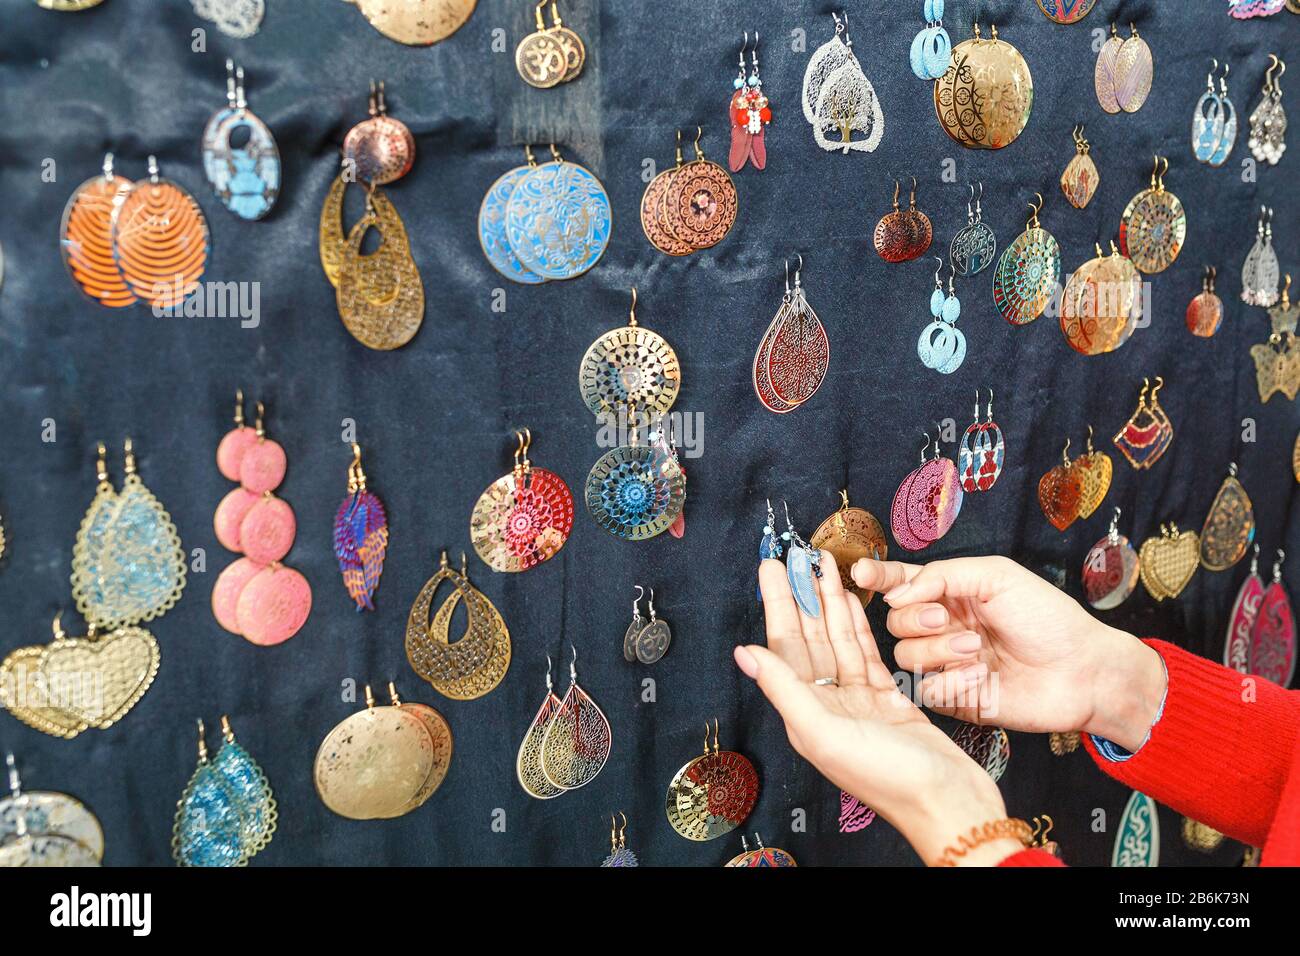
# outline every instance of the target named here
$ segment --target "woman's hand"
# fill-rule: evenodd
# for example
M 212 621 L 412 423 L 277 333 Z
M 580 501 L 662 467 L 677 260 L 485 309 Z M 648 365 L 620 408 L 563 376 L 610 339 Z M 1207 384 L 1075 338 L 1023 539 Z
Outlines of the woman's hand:
M 734 654 L 738 666 L 756 682 L 783 718 L 791 745 L 833 782 L 869 806 L 897 828 L 926 862 L 932 862 L 971 828 L 1007 816 L 1001 794 L 989 776 L 900 692 L 881 659 L 859 599 L 844 591 L 832 555 L 822 551 L 823 577 L 818 581 L 823 615 L 814 619 L 802 614 L 794 600 L 783 564 L 774 560 L 763 560 L 759 575 L 766 619 L 767 647 L 736 647 Z M 1016 840 L 1006 839 L 988 843 L 961 859 L 964 865 L 994 864 L 1022 848 Z M 977 664 L 937 678 L 956 690 L 985 677 L 986 669 Z M 838 684 L 814 684 L 818 678 L 835 678 Z
M 978 705 L 948 706 L 936 701 L 932 709 L 973 722 L 1032 732 L 1085 730 L 1135 751 L 1146 737 L 1164 693 L 1166 677 L 1158 654 L 1132 636 L 1097 621 L 1064 592 L 1009 559 L 998 557 L 945 559 L 922 566 L 865 559 L 855 563 L 851 572 L 858 586 L 882 593 L 890 608 L 886 626 L 900 640 L 894 652 L 899 667 L 928 675 L 920 685 L 928 700 L 930 687 L 951 685 L 955 671 L 991 672 L 997 678 L 986 681 Z

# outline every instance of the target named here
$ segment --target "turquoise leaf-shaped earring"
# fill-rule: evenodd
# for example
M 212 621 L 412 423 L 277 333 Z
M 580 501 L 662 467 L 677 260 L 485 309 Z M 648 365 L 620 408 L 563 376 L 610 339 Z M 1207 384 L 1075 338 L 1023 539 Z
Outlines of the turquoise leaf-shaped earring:
M 242 746 L 236 742 L 228 717 L 223 715 L 222 726 L 224 742 L 212 766 L 224 783 L 231 799 L 240 814 L 242 822 L 241 835 L 245 860 L 255 855 L 267 846 L 271 840 L 278 821 L 278 810 L 270 785 L 263 771 Z
M 172 845 L 173 856 L 179 866 L 208 867 L 231 867 L 245 864 L 248 860 L 243 847 L 244 821 L 223 776 L 208 759 L 204 725 L 202 719 L 198 721 L 199 741 L 199 757 L 198 764 L 180 799 L 174 823 Z
M 161 615 L 179 601 L 185 582 L 185 555 L 171 516 L 136 473 L 131 439 L 125 441 L 125 477 L 120 493 L 113 488 L 107 470 L 105 445 L 98 444 L 97 490 L 78 531 L 73 553 L 71 582 L 77 609 L 93 626 L 105 631 L 149 621 Z

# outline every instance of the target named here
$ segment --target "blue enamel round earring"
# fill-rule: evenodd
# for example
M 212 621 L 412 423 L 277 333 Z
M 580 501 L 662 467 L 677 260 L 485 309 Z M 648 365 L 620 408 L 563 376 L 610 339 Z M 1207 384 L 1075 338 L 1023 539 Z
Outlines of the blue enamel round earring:
M 927 27 L 918 33 L 913 41 L 910 52 L 911 68 L 917 77 L 924 80 L 937 80 L 947 71 L 951 60 L 951 40 L 942 25 L 944 9 L 944 0 L 925 0 L 923 12 Z
M 202 138 L 202 159 L 206 176 L 223 205 L 244 220 L 257 220 L 265 216 L 275 203 L 281 184 L 281 163 L 275 139 L 266 124 L 249 109 L 245 99 L 242 67 L 236 68 L 232 60 L 227 58 L 227 106 L 215 112 L 206 124 Z M 231 143 L 232 134 L 239 129 L 247 129 L 249 136 L 244 146 L 234 147 Z
M 943 260 L 936 256 L 939 266 L 935 274 L 935 288 L 931 296 L 930 307 L 933 319 L 922 331 L 917 342 L 918 357 L 925 366 L 945 374 L 950 374 L 958 369 L 964 360 L 966 352 L 965 334 L 955 327 L 955 323 L 960 316 L 960 303 L 955 294 L 953 275 L 950 271 L 947 296 L 945 296 L 940 278 Z

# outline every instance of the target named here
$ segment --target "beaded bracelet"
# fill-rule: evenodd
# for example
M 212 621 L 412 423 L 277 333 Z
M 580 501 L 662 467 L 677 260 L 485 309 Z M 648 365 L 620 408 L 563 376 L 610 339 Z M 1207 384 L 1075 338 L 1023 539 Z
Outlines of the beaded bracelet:
M 969 851 L 994 840 L 1013 837 L 1027 847 L 1031 846 L 1034 840 L 1032 828 L 1023 820 L 1010 818 L 990 822 L 971 828 L 969 835 L 963 834 L 958 836 L 958 846 L 948 846 L 932 865 L 937 866 L 956 866 L 958 859 L 965 856 Z

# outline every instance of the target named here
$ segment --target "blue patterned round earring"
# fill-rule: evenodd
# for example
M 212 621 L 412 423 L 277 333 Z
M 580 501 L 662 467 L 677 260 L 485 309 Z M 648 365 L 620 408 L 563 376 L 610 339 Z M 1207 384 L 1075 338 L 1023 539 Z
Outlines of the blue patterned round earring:
M 941 257 L 935 257 L 940 264 L 935 274 L 935 288 L 932 293 L 930 305 L 932 320 L 919 335 L 917 346 L 918 356 L 924 365 L 943 374 L 950 374 L 960 367 L 966 355 L 966 343 L 964 334 L 954 326 L 960 315 L 960 303 L 955 294 L 952 270 L 950 274 L 947 295 L 944 294 L 940 278 L 943 261 Z

